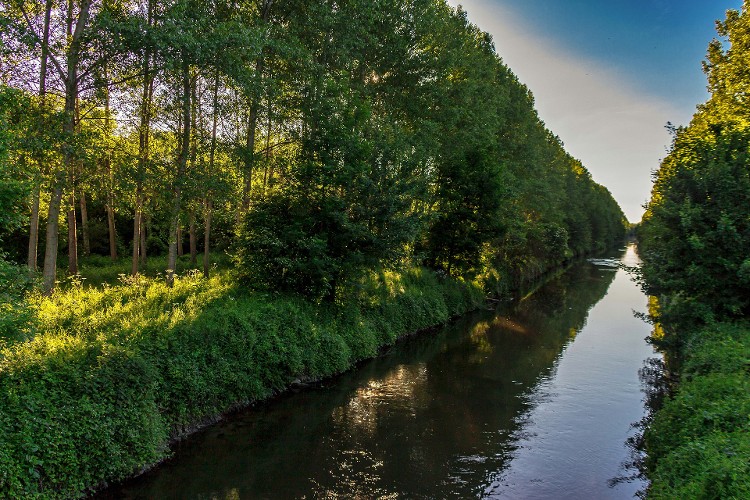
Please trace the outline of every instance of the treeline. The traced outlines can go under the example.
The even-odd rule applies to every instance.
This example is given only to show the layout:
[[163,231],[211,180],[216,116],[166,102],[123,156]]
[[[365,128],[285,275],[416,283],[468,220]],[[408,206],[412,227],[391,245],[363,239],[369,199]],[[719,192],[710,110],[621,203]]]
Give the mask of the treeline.
[[742,11],[728,11],[726,21],[717,22],[718,34],[728,40],[727,48],[717,39],[709,47],[704,67],[712,97],[699,107],[689,126],[674,129],[673,146],[656,174],[651,198],[639,233],[644,263],[643,270],[651,294],[669,297],[668,304],[663,304],[663,313],[694,322],[704,323],[719,319],[746,317],[750,314],[750,159],[750,110],[747,96],[750,91],[750,78],[747,73],[750,57],[750,24],[749,3],[745,1]]
[[745,0],[741,11],[728,10],[726,20],[717,23],[717,30],[722,39],[711,42],[704,66],[711,97],[701,105],[688,126],[675,129],[672,148],[656,174],[652,195],[639,233],[644,285],[649,293],[659,298],[658,318],[665,328],[657,341],[668,347],[681,384],[656,417],[646,436],[648,474],[652,481],[650,496],[657,498],[746,498],[750,493],[750,401],[748,359],[750,348],[750,198],[750,109],[747,102],[750,89],[750,1]]
[[366,269],[407,263],[481,281],[489,290],[507,289],[573,256],[610,244],[623,236],[624,216],[611,196],[545,127],[536,114],[531,94],[496,55],[490,36],[468,23],[465,11],[452,9],[442,0],[260,0],[247,2],[179,0],[40,1],[8,0],[0,10],[2,67],[0,98],[2,173],[0,235],[5,256],[42,272],[45,292],[55,288],[58,254],[67,256],[69,274],[78,273],[78,254],[130,255],[132,273],[137,274],[147,255],[168,255],[166,278],[171,283],[179,254],[204,252],[204,274],[210,273],[210,250],[232,250],[244,281],[253,288],[300,293],[314,300],[334,300],[338,291]]

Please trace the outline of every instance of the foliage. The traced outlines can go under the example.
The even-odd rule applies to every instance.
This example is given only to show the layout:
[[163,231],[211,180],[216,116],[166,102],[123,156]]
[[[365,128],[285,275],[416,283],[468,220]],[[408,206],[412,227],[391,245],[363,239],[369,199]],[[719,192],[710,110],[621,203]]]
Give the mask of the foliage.
[[76,286],[48,297],[33,297],[35,320],[39,332],[33,339],[4,347],[0,353],[0,422],[4,431],[0,437],[0,496],[78,497],[104,482],[119,480],[165,457],[169,440],[236,406],[260,399],[283,389],[295,379],[315,379],[344,371],[358,360],[375,355],[381,346],[393,343],[400,335],[435,325],[475,307],[482,295],[478,290],[458,282],[441,280],[427,270],[416,269],[403,273],[381,272],[362,279],[353,295],[358,299],[344,307],[320,307],[298,299],[245,293],[226,273],[206,280],[193,273],[176,280],[171,289],[155,278],[126,279],[124,284],[99,288]]
[[734,324],[718,324],[695,331],[690,335],[683,352],[685,359],[681,372],[681,383],[677,392],[656,415],[645,436],[648,455],[647,466],[652,483],[649,492],[649,498],[746,498],[750,492],[750,359],[750,330],[747,323]]
[[346,216],[343,201],[334,195],[326,199],[287,197],[282,194],[274,194],[262,201],[251,210],[244,222],[246,230],[239,237],[238,259],[242,266],[243,278],[256,289],[299,294],[316,300],[332,296],[337,280],[345,277],[349,279],[366,258],[367,246],[373,246],[372,236]]
[[29,160],[28,156],[32,148],[30,135],[36,132],[31,130],[31,123],[30,109],[33,102],[24,93],[0,84],[0,244],[8,233],[22,226],[26,222],[23,212],[17,209],[28,194],[29,187],[28,180],[23,178],[22,173]]
[[15,342],[26,338],[30,338],[33,334],[32,326],[33,314],[33,308],[25,301],[26,295],[32,288],[33,282],[29,275],[28,270],[7,261],[0,254],[0,348],[11,342]]
[[[304,54],[304,64],[297,65],[293,81],[302,91],[292,97],[290,113],[301,121],[301,130],[291,132],[297,143],[276,192],[251,204],[237,243],[237,264],[247,284],[258,289],[295,292],[314,299],[334,299],[339,289],[369,269],[409,259],[460,278],[478,279],[493,291],[511,289],[576,255],[609,246],[624,235],[624,216],[607,190],[593,182],[585,168],[567,154],[559,140],[546,130],[533,108],[533,97],[496,55],[491,38],[470,24],[463,10],[454,11],[441,2],[412,0],[400,8],[420,15],[406,16],[393,1],[354,1],[335,4],[301,1],[291,3],[281,15],[289,19],[288,41]],[[385,18],[390,28],[380,30]]]
[[[403,334],[439,323],[476,305],[483,291],[506,292],[575,256],[615,243],[624,233],[624,217],[611,196],[545,127],[534,110],[533,97],[495,53],[493,41],[443,0],[255,0],[246,2],[175,0],[37,2],[12,0],[0,11],[0,72],[9,86],[0,88],[0,255],[29,246],[29,267],[35,268],[36,222],[46,223],[44,297],[37,295],[22,269],[0,262],[5,280],[0,325],[0,426],[0,496],[79,496],[102,482],[121,478],[165,456],[167,440],[228,409],[282,390],[294,377],[320,377],[340,372]],[[156,270],[193,268],[197,250],[233,248],[236,272],[203,280],[190,273],[167,287]],[[70,278],[55,281],[58,240],[66,233]],[[131,274],[125,277],[118,255],[132,249]],[[76,259],[80,239],[93,256]],[[176,257],[187,244],[193,256]]]
[[742,11],[728,11],[726,21],[717,23],[719,35],[728,38],[727,45],[715,39],[710,45],[704,67],[712,97],[700,107],[688,127],[675,129],[672,148],[656,173],[651,199],[638,233],[641,243],[643,283],[649,293],[660,296],[662,326],[660,343],[678,350],[678,355],[684,359],[676,392],[664,405],[645,434],[648,475],[652,482],[648,496],[655,498],[747,498],[750,494],[750,330],[747,323],[730,323],[750,315],[750,286],[747,250],[750,246],[750,125],[747,104],[747,60],[750,41],[750,2],[744,1]]
[[[33,206],[39,192],[41,222],[46,222],[51,244],[68,229],[69,270],[75,273],[75,251],[83,239],[85,252],[116,255],[135,245],[145,230],[145,254],[180,253],[184,248],[175,240],[190,227],[193,256],[204,245],[196,231],[207,231],[209,247],[234,248],[247,286],[331,301],[349,284],[378,266],[425,265],[458,277],[480,280],[494,290],[508,290],[571,257],[611,244],[623,235],[623,215],[607,190],[593,182],[584,167],[569,156],[536,115],[532,95],[497,55],[490,37],[468,22],[466,13],[439,0],[394,0],[206,2],[187,0],[120,2],[34,2],[14,0],[2,14],[8,28],[0,38],[12,51],[3,56],[14,98],[7,102],[36,103],[25,120],[11,120],[12,137],[41,137],[37,144],[11,143],[5,187],[14,187],[13,203]],[[26,236],[23,218],[13,217],[13,240],[1,244],[19,260]],[[69,214],[58,230],[56,214],[45,221],[44,213],[56,213],[63,200]],[[132,273],[143,267],[143,252],[137,251]],[[54,286],[53,271],[45,268],[45,288]],[[80,38],[66,36],[80,23]],[[80,73],[73,86],[68,70]],[[292,217],[276,217],[285,209]]]
[[713,134],[698,137],[689,129],[678,133],[672,152],[663,164],[654,187],[654,194],[642,232],[645,265],[643,271],[652,293],[671,296],[666,314],[708,322],[715,317],[738,317],[750,314],[750,281],[744,269],[749,266],[745,249],[750,247],[750,176],[748,150],[750,143],[750,131],[721,130]]
[[663,295],[664,315],[669,320],[683,319],[687,324],[725,318],[741,317],[750,314],[750,285],[746,250],[750,245],[750,159],[748,152],[750,141],[750,125],[743,90],[750,82],[746,69],[747,45],[750,41],[748,5],[746,1],[741,12],[729,11],[725,22],[718,23],[719,34],[728,37],[729,44],[726,51],[718,40],[710,45],[705,66],[712,95],[708,102],[701,106],[688,127],[676,129],[672,149],[656,174],[652,197],[639,232],[642,244],[643,274],[650,293]]

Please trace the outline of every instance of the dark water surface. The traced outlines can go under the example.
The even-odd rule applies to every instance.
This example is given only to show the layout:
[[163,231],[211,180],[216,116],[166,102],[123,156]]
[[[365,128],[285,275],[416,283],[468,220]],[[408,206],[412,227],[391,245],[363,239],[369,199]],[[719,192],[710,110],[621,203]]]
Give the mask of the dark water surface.
[[631,457],[625,441],[636,432],[630,426],[644,415],[642,386],[637,372],[654,352],[644,340],[651,326],[634,317],[633,311],[645,312],[647,299],[624,270],[615,267],[620,258],[631,266],[638,260],[632,247],[614,259],[581,263],[510,308],[471,314],[439,332],[407,340],[385,355],[317,388],[285,396],[237,415],[179,444],[174,460],[121,487],[104,493],[109,498],[407,498],[485,497],[514,498],[631,498],[644,485],[638,480],[610,486],[611,479],[628,474],[621,465]]

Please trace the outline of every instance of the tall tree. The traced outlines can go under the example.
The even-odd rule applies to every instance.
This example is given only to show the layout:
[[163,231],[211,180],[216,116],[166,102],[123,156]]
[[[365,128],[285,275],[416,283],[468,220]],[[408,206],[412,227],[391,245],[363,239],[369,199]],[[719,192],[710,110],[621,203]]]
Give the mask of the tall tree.
[[183,49],[180,71],[181,85],[180,99],[181,103],[181,129],[179,133],[179,146],[172,190],[173,197],[170,218],[168,257],[166,275],[166,281],[169,286],[173,286],[177,257],[177,233],[179,222],[182,199],[182,193],[185,173],[190,149],[191,133],[191,95],[190,62],[187,49]]
[[77,124],[76,108],[80,78],[79,66],[82,54],[82,40],[88,25],[92,0],[80,0],[77,16],[73,12],[75,5],[72,1],[68,4],[68,16],[71,36],[64,53],[65,60],[64,67],[52,53],[51,58],[63,83],[65,94],[63,134],[66,138],[63,153],[63,168],[56,171],[53,177],[52,190],[47,220],[46,241],[43,274],[43,285],[45,293],[51,293],[55,285],[59,234],[59,222],[60,208],[63,192],[66,186],[66,174],[73,171],[76,161],[75,152],[71,146],[76,142],[74,138]]
[[[64,138],[60,152],[61,162],[51,162],[49,183],[51,190],[47,220],[45,253],[43,273],[43,286],[46,293],[50,293],[55,285],[59,236],[59,219],[63,197],[79,164],[82,146],[78,132],[80,116],[77,107],[82,90],[89,92],[96,88],[94,77],[97,69],[106,61],[116,57],[122,46],[118,39],[118,30],[114,29],[110,21],[122,18],[122,5],[117,2],[96,2],[92,0],[70,0],[66,2],[45,4],[43,9],[39,10],[40,3],[23,0],[13,0],[7,4],[18,14],[12,26],[14,33],[18,33],[17,44],[19,49],[34,53],[44,53],[39,66],[45,65],[52,69],[44,72],[44,94],[49,94],[50,81],[54,81],[56,89],[63,97],[62,109],[65,119],[60,129]],[[51,5],[48,23],[48,9]]]
[[[39,176],[34,183],[30,222],[29,241],[28,247],[27,262],[30,271],[37,272],[38,256],[38,248],[39,216],[42,176],[42,174],[46,169],[43,158],[39,158]],[[41,49],[39,76],[39,93],[41,106],[44,108],[46,104],[47,84],[47,79],[49,55],[50,26],[53,4],[53,0],[46,0],[44,6],[43,24],[40,43]]]
[[708,101],[699,107],[688,127],[675,129],[672,148],[657,172],[641,230],[643,273],[650,292],[667,298],[663,312],[665,317],[678,323],[683,320],[695,323],[729,317],[745,316],[750,313],[750,260],[747,255],[750,239],[750,113],[747,97],[750,83],[748,72],[750,42],[750,0],[745,0],[741,11],[729,10],[725,21],[717,23],[718,32],[728,43],[715,40],[709,45],[705,70],[711,95]]
[[[152,66],[153,49],[150,43],[140,49],[140,59],[142,80],[139,109],[138,143],[138,151],[137,166],[135,175],[134,214],[132,248],[131,273],[134,276],[138,274],[140,260],[143,256],[141,250],[141,243],[145,236],[143,207],[144,203],[144,182],[150,159],[150,150],[152,107],[152,103],[154,91],[154,70]],[[153,29],[155,4],[155,0],[147,0],[146,11],[146,21],[145,25],[148,30]]]

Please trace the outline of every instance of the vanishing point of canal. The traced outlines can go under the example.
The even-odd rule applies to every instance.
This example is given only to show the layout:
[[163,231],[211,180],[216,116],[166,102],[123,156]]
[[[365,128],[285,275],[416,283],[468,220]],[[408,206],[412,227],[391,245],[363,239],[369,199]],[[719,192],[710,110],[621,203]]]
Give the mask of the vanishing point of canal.
[[174,458],[144,476],[102,493],[106,498],[439,498],[586,499],[631,498],[646,485],[640,480],[612,481],[634,473],[623,467],[633,456],[625,442],[637,432],[631,426],[645,415],[643,387],[638,372],[649,358],[659,357],[645,340],[652,328],[633,314],[646,311],[647,298],[618,262],[634,266],[638,259],[632,246],[612,258],[578,263],[519,302],[466,316],[439,331],[405,340],[383,355],[339,377],[298,393],[290,393],[235,415],[177,445]]

